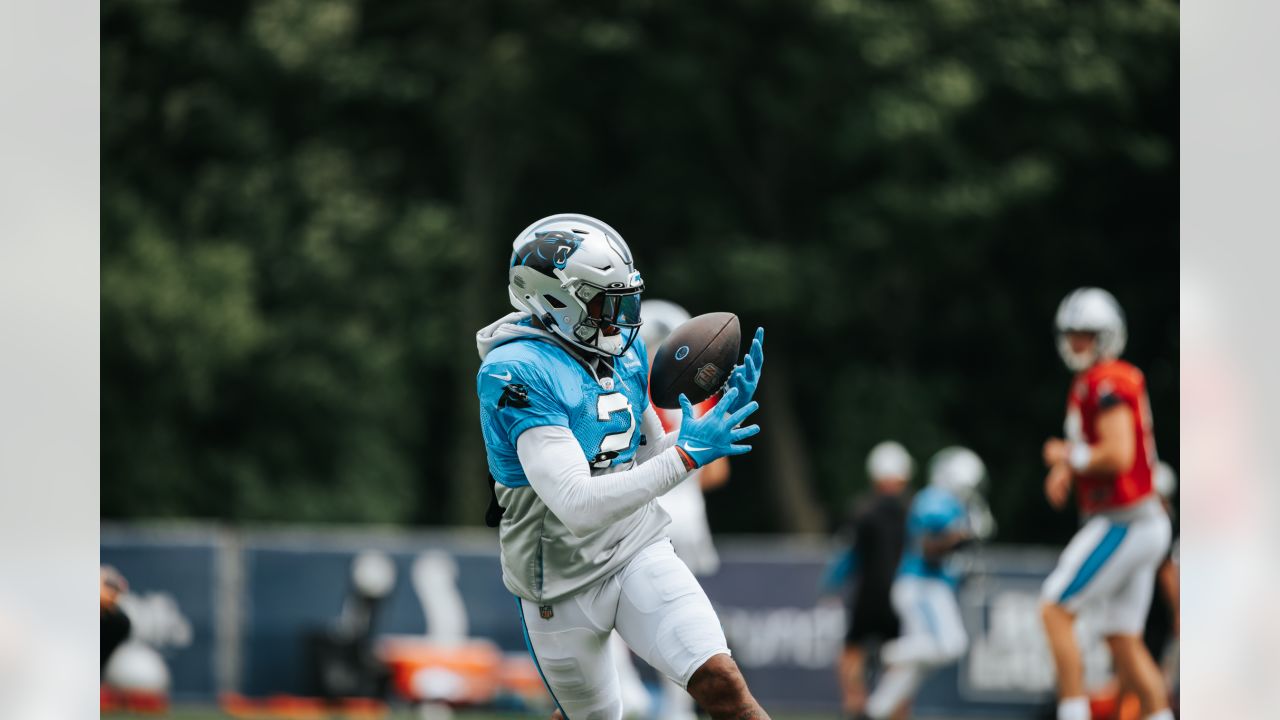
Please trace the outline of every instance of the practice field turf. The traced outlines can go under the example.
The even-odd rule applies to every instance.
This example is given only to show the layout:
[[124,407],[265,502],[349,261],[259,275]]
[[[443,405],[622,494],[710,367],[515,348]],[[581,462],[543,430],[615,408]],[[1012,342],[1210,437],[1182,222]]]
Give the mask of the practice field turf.
[[[101,716],[103,720],[157,720],[161,718],[168,720],[227,720],[231,717],[215,709],[205,708],[175,708],[165,715],[148,715],[125,713],[106,713]],[[545,720],[546,715],[534,715],[507,713],[501,714],[458,711],[455,715],[456,720],[531,720],[536,717]],[[776,720],[831,720],[836,716],[830,715],[775,715],[771,716]],[[384,720],[418,720],[418,715],[410,710],[401,710],[385,716]]]
[[[157,720],[161,718],[165,720],[229,720],[230,716],[215,709],[182,707],[173,709],[166,715],[146,715],[126,713],[105,713],[100,717],[104,720]],[[532,720],[536,718],[544,720],[549,716],[512,713],[496,713],[466,712],[458,711],[454,717],[458,720]],[[838,716],[834,714],[770,714],[774,720],[837,720]],[[412,710],[403,709],[385,716],[384,720],[419,720],[419,716]],[[931,717],[916,717],[916,720],[961,720],[958,718]]]

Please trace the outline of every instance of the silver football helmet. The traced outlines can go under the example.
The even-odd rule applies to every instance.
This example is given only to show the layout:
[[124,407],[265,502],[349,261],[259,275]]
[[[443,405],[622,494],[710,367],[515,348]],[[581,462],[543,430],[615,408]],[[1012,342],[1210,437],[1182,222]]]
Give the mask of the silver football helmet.
[[628,246],[619,233],[603,221],[582,214],[564,213],[550,216],[534,222],[515,238],[510,266],[508,287],[511,303],[516,309],[529,312],[551,332],[576,347],[601,356],[616,357],[624,354],[634,341],[641,326],[641,295],[644,285]]
[[913,461],[907,450],[896,441],[886,440],[875,445],[867,457],[866,467],[869,477],[875,482],[898,479],[909,480],[913,471]]
[[963,503],[968,503],[980,490],[986,478],[986,469],[984,463],[972,450],[958,446],[951,446],[938,451],[931,459],[929,465],[929,483],[952,494]]
[[987,472],[984,464],[977,454],[967,448],[952,445],[939,451],[930,459],[929,470],[930,483],[952,494],[964,505],[970,530],[980,541],[989,538],[996,532],[996,523],[983,494],[987,484]]
[[[1118,358],[1124,350],[1127,338],[1126,326],[1123,312],[1115,298],[1105,290],[1093,287],[1084,287],[1076,290],[1067,295],[1060,304],[1056,316],[1057,344],[1059,353],[1068,368],[1077,372],[1086,369],[1100,360]],[[1067,332],[1087,332],[1096,334],[1096,341],[1092,350],[1084,353],[1074,353],[1066,336]]]

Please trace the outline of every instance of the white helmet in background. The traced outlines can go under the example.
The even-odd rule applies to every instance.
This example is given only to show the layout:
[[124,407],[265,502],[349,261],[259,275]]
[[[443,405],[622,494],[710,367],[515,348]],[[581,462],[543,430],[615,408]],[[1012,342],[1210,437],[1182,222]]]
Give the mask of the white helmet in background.
[[978,494],[986,476],[986,469],[984,464],[974,451],[958,446],[950,446],[939,451],[930,459],[929,470],[929,481],[931,485],[938,487],[950,493],[963,503],[967,503]]
[[628,247],[620,234],[606,223],[586,215],[566,213],[549,216],[535,222],[515,237],[509,271],[509,297],[514,308],[531,313],[549,331],[575,346],[598,355],[616,357],[624,354],[637,337],[640,326],[640,298],[644,285]]
[[689,312],[679,305],[669,301],[658,299],[646,299],[642,303],[640,312],[645,321],[640,330],[640,336],[644,342],[651,359],[663,341],[678,327],[691,318]]
[[1178,481],[1177,474],[1169,464],[1163,461],[1159,461],[1154,471],[1153,484],[1155,489],[1160,496],[1166,500],[1170,499],[1177,489]]
[[900,479],[909,480],[913,472],[913,461],[907,450],[900,444],[890,439],[876,444],[868,455],[866,467],[869,477],[875,482]]
[[[1105,290],[1093,287],[1086,287],[1075,290],[1066,296],[1060,304],[1056,316],[1057,344],[1060,355],[1069,369],[1077,372],[1086,369],[1100,360],[1118,358],[1124,350],[1127,338],[1126,325],[1123,312],[1115,298]],[[1087,332],[1096,334],[1096,341],[1092,351],[1084,353],[1074,353],[1066,336],[1067,332]]]

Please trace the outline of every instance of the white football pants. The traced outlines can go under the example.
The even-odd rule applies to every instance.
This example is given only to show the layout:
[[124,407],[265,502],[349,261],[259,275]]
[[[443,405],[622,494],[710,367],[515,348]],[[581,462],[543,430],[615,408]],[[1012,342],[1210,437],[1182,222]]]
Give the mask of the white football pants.
[[547,606],[518,598],[526,641],[547,686],[567,720],[619,720],[623,714],[619,677],[609,650],[609,635],[615,628],[629,647],[650,665],[684,688],[696,670],[716,654],[730,654],[721,625],[706,595],[684,562],[677,558],[669,540],[663,538],[638,553],[615,574],[573,596]]
[[957,661],[967,649],[968,641],[954,589],[944,580],[903,575],[895,580],[891,590],[891,599],[900,620],[901,636],[883,645],[881,657],[887,669],[866,704],[865,713],[877,720],[888,717],[916,692],[927,671]]
[[1169,548],[1171,533],[1170,519],[1156,500],[1150,499],[1135,508],[1122,513],[1098,514],[1089,519],[1074,536],[1061,555],[1057,566],[1042,585],[1042,599],[1076,613],[1086,606],[1099,607],[1099,631],[1104,635],[1141,635],[1150,606],[1157,570]]
[[[620,683],[620,692],[623,708],[623,717],[628,719],[647,718],[650,714],[653,703],[648,691],[644,684],[634,663],[630,649],[616,630],[610,634],[609,649]],[[688,695],[682,690],[683,694]]]

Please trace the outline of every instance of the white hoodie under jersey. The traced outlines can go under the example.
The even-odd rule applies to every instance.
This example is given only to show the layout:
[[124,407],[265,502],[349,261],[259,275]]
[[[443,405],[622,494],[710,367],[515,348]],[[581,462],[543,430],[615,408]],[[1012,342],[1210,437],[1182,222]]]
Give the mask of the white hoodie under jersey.
[[664,536],[670,517],[654,500],[680,483],[688,474],[673,445],[679,433],[666,434],[647,397],[647,357],[640,341],[614,362],[612,373],[586,362],[552,334],[531,326],[528,314],[514,312],[478,332],[476,341],[482,362],[477,378],[482,429],[498,502],[505,509],[499,529],[504,584],[516,595],[533,602],[552,603],[582,590],[617,571],[638,552]]

